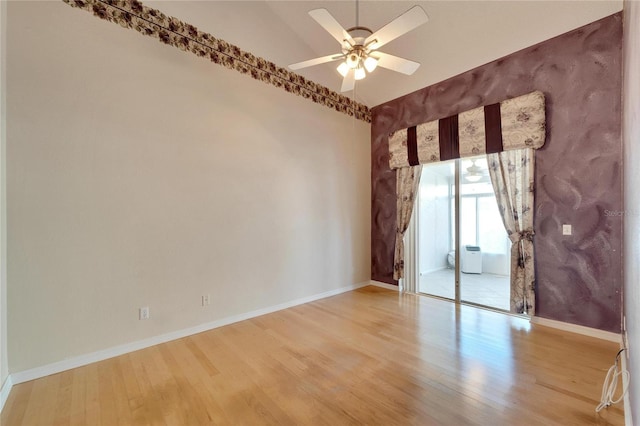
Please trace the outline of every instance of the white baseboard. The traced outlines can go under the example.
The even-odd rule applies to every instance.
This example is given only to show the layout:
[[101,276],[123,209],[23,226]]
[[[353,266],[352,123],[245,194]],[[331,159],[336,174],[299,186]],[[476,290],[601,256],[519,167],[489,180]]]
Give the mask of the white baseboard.
[[13,385],[12,379],[11,375],[9,375],[0,389],[0,413],[1,413],[7,400]]
[[371,285],[379,287],[384,288],[395,291],[399,291],[399,286],[389,284],[377,281],[372,280],[368,283]]
[[[149,347],[245,320],[322,299],[371,285],[395,291],[400,291],[398,286],[372,280],[293,300],[280,304],[221,319],[196,326],[109,348],[35,368],[10,374],[0,390],[0,413],[3,409],[13,385],[36,379],[93,363]],[[542,325],[616,342],[620,343],[621,339],[619,334],[538,317],[533,317],[530,322]],[[628,395],[625,399],[625,413],[628,412]]]
[[[621,349],[625,348],[622,334],[615,333],[578,325],[548,319],[539,317],[532,317],[531,322],[541,325],[576,333],[609,341],[619,343]],[[628,391],[623,398],[625,426],[634,426],[633,422]],[[620,357],[621,361],[621,367],[623,371],[627,369],[627,354],[623,352]],[[627,389],[629,385],[627,375],[622,375],[623,379],[622,387]]]
[[601,330],[569,323],[568,323],[535,316],[530,319],[531,323],[537,324],[562,330],[593,337],[617,343],[621,343],[621,334]]
[[[629,392],[627,392],[623,399],[623,405],[625,421],[625,426],[633,426],[632,412],[631,409]],[[620,349],[626,349],[620,356],[621,362],[621,367],[622,371],[628,371],[627,369],[627,348],[625,348],[624,342],[621,342]],[[625,373],[622,376],[623,381],[622,383],[623,389],[629,389],[629,379]]]
[[[78,356],[50,364],[23,371],[12,373],[7,380],[9,386],[6,391],[7,397],[12,385],[36,379],[111,358],[142,349],[227,325],[285,309],[336,295],[370,285],[369,281],[343,287],[318,294],[297,299],[276,305],[224,318],[211,322],[133,342]],[[2,390],[4,396],[6,383]],[[1,413],[3,403],[0,407]]]
[[426,275],[432,273],[443,270],[448,269],[449,269],[446,264],[444,266],[433,268],[423,271],[420,272],[419,275],[420,276]]

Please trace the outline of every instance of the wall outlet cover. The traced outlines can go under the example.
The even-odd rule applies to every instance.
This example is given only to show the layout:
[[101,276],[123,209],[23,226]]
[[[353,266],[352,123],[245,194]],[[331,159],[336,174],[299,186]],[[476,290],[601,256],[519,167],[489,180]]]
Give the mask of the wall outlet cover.
[[149,307],[141,307],[139,310],[139,320],[145,320],[150,318],[150,312]]

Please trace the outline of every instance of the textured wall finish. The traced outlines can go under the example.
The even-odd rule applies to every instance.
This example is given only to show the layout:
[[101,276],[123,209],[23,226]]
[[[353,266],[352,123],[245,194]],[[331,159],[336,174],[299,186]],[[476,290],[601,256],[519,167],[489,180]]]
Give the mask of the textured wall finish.
[[[621,252],[622,242],[620,213],[622,208],[621,143],[621,63],[622,17],[619,13],[374,108],[372,114],[372,279],[393,284],[393,250],[395,227],[395,174],[388,166],[388,134],[394,131],[537,90],[545,93],[547,105],[547,141],[536,157],[536,188],[535,244],[537,260],[537,316],[616,332],[620,331]],[[573,224],[573,236],[562,236],[562,224]]]

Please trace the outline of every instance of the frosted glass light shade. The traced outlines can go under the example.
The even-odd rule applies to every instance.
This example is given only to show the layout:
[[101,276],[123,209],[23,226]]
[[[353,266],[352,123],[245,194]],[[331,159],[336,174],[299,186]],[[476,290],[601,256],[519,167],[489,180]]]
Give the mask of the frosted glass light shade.
[[377,59],[370,56],[366,58],[366,60],[364,62],[364,66],[368,72],[370,72],[374,71],[377,66]]
[[341,62],[339,66],[337,67],[337,71],[344,77],[346,76],[350,68],[347,64],[346,62]]
[[360,80],[364,78],[365,78],[366,74],[364,68],[360,67],[355,70],[355,80]]

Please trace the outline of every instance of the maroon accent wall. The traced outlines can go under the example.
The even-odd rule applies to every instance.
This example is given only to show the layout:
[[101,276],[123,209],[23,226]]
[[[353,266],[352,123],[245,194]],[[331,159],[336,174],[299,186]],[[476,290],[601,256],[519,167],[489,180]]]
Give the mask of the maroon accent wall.
[[[395,225],[395,173],[388,166],[388,136],[391,132],[538,90],[546,95],[547,134],[546,145],[536,153],[535,241],[537,284],[537,316],[615,332],[620,332],[621,289],[622,207],[621,83],[622,14],[618,13],[580,28],[376,107],[372,111],[372,279],[392,284]],[[573,224],[573,236],[562,236],[562,224]]]

